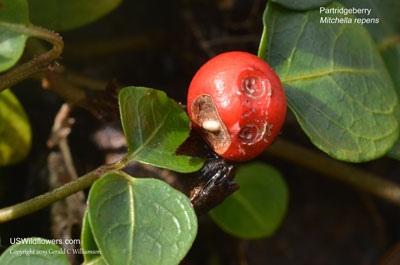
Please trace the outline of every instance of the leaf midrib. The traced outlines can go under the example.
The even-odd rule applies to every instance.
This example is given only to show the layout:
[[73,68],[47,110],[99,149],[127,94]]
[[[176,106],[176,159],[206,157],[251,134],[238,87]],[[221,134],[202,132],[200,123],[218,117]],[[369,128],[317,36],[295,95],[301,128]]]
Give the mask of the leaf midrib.
[[241,193],[237,193],[232,196],[232,197],[237,200],[240,204],[242,204],[245,208],[250,214],[254,219],[259,226],[268,231],[269,229],[264,220],[259,214],[257,210],[256,210],[252,207],[251,203],[248,202],[245,197],[240,194]]
[[329,69],[321,70],[307,74],[303,74],[295,75],[290,77],[286,77],[281,80],[283,84],[286,84],[298,81],[302,81],[306,80],[319,78],[327,76],[334,74],[346,73],[357,74],[378,74],[379,72],[378,70],[374,69],[362,69],[342,68],[338,68],[336,69]]
[[[164,125],[167,118],[169,116],[171,111],[169,110],[163,118],[163,119],[158,125],[144,142],[142,142],[142,145],[137,148],[130,156],[133,157],[137,156],[148,144],[152,141],[159,131],[163,126]],[[138,120],[139,125],[140,124],[140,120]]]

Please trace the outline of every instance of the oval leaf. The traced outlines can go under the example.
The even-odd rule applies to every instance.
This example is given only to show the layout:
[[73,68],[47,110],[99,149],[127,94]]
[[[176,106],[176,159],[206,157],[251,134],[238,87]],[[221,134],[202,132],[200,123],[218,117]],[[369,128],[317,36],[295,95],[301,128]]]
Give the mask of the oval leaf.
[[29,264],[52,265],[68,265],[70,264],[67,257],[64,253],[62,249],[56,245],[49,242],[49,240],[40,238],[27,238],[25,239],[29,242],[16,244],[10,247],[1,255],[0,260],[0,265],[25,265]]
[[16,163],[26,157],[29,152],[31,144],[31,130],[27,115],[17,99],[10,90],[6,90],[0,93],[0,166]]
[[282,221],[287,209],[288,201],[288,189],[284,180],[278,171],[272,167],[263,163],[255,162],[238,167],[235,180],[241,188],[227,198],[223,203],[209,212],[211,217],[224,231],[240,238],[249,239],[253,239],[271,236],[279,226]]
[[89,219],[94,237],[103,257],[109,264],[118,265],[169,265],[178,264],[186,254],[193,242],[197,232],[197,221],[196,216],[188,198],[162,181],[153,179],[135,179],[121,172],[106,174],[93,185],[89,194]]
[[0,72],[6,70],[14,65],[19,59],[24,51],[25,43],[28,37],[29,36],[18,31],[18,27],[22,25],[29,25],[28,6],[26,0],[1,0],[0,3]]
[[129,150],[128,155],[128,159],[132,161],[136,160],[140,162],[180,172],[191,172],[199,170],[203,164],[203,160],[186,156],[173,155],[175,151],[179,146],[189,136],[189,119],[187,115],[177,103],[166,96],[164,92],[158,90],[142,87],[125,87],[119,94],[119,101],[122,124]]
[[[398,99],[390,77],[372,39],[365,28],[358,24],[321,23],[321,18],[345,18],[340,15],[320,14],[319,10],[303,12],[295,12],[286,10],[270,2],[264,15],[264,25],[268,29],[260,45],[259,56],[269,62],[278,74],[284,84],[288,105],[296,116],[302,128],[316,146],[335,158],[351,162],[360,162],[375,159],[385,154],[394,145],[399,133],[399,127],[395,113],[398,109]],[[340,4],[332,4],[326,8],[340,8]]]
[[280,4],[285,7],[296,10],[306,10],[324,6],[332,2],[334,0],[273,0],[271,1]]
[[66,0],[29,0],[30,19],[33,23],[48,28],[59,31],[76,28],[92,22],[102,17],[118,7],[122,0]]

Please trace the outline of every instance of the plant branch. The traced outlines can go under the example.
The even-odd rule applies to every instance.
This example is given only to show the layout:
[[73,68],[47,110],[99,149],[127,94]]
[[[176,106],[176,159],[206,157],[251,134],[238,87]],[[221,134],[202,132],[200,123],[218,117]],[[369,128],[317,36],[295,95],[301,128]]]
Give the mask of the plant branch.
[[65,198],[81,190],[85,189],[89,187],[98,179],[107,172],[123,168],[126,164],[126,159],[122,157],[122,159],[113,164],[101,166],[79,178],[60,187],[31,199],[15,205],[0,209],[0,223],[7,222],[32,213],[44,208],[57,201]]
[[279,139],[274,142],[265,152],[265,154],[280,158],[286,160],[303,167],[322,174],[355,187],[361,190],[375,195],[390,202],[400,206],[400,187],[398,184],[382,178],[365,170],[354,167],[349,164],[335,160],[320,152],[316,152],[285,140]]
[[0,26],[12,30],[25,34],[31,37],[35,37],[49,42],[53,45],[52,49],[48,51],[43,53],[27,62],[21,65],[15,67],[4,74],[0,76],[0,92],[10,87],[36,73],[43,71],[49,70],[49,67],[52,62],[59,57],[62,52],[64,45],[63,41],[60,35],[49,30],[32,25],[24,26],[26,25],[18,25],[2,22],[0,22]]
[[121,87],[115,80],[111,80],[102,90],[95,90],[87,89],[76,84],[82,81],[74,80],[56,71],[47,72],[42,79],[42,87],[55,92],[60,97],[70,104],[83,108],[89,111],[98,119],[107,122],[114,121],[119,119],[118,93]]

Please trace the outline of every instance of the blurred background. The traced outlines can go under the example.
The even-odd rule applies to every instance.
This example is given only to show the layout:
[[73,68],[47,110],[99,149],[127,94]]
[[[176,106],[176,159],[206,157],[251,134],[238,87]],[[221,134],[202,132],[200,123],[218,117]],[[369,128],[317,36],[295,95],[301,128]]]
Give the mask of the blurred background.
[[[93,90],[104,88],[113,80],[111,84],[144,86],[166,91],[169,96],[184,104],[190,80],[199,67],[212,57],[226,51],[240,50],[256,54],[262,30],[262,15],[266,0],[218,0],[132,1],[126,0],[113,12],[92,24],[62,33],[65,44],[65,49],[59,62],[65,67],[65,71],[74,82]],[[182,264],[195,265],[345,265],[400,264],[400,249],[399,208],[347,186],[270,156],[265,156],[259,159],[266,161],[281,171],[289,186],[290,200],[287,216],[275,235],[265,239],[248,241],[235,238],[223,232],[206,215],[199,218],[199,234],[191,250]],[[48,179],[52,174],[49,164],[50,154],[56,150],[47,146],[54,119],[64,101],[52,91],[43,88],[40,81],[34,78],[20,83],[12,89],[20,100],[30,119],[33,131],[33,145],[29,157],[21,164],[0,169],[0,207],[14,204],[48,191],[55,181]],[[112,161],[125,152],[124,140],[119,121],[102,121],[83,108],[75,107],[69,115],[74,121],[68,141],[78,177],[104,163]],[[33,214],[0,226],[1,242],[1,253],[10,245],[9,238],[35,236],[54,239],[66,226],[70,226],[68,233],[73,238],[80,238],[80,222],[72,226],[49,207]],[[390,158],[382,158],[373,162],[355,165],[393,181],[400,173],[400,165]],[[280,137],[316,150],[299,127],[290,111]],[[161,174],[171,174],[172,185],[176,174],[137,165],[131,169],[134,177],[145,177]],[[25,56],[30,57],[29,51],[34,49],[34,43],[29,43]],[[77,256],[76,264],[82,259]]]

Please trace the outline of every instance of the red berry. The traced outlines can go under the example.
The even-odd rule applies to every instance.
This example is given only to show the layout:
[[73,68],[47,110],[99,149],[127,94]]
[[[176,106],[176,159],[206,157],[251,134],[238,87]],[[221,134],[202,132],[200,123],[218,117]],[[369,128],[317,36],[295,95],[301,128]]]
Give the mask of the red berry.
[[267,63],[254,55],[244,52],[227,52],[213,58],[203,65],[195,75],[189,87],[187,104],[189,113],[193,126],[219,155],[229,160],[240,161],[250,160],[260,154],[273,140],[279,132],[284,122],[286,114],[286,97],[280,79]]

